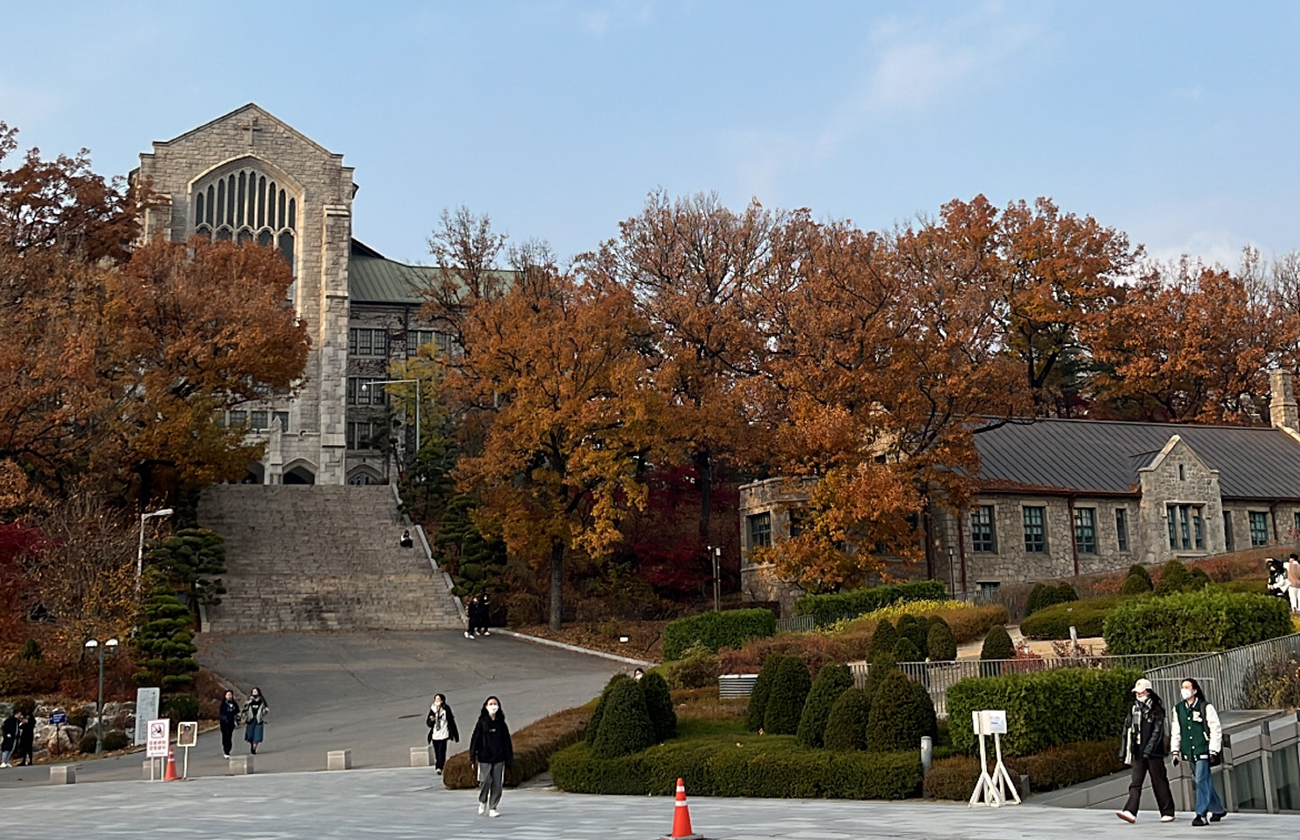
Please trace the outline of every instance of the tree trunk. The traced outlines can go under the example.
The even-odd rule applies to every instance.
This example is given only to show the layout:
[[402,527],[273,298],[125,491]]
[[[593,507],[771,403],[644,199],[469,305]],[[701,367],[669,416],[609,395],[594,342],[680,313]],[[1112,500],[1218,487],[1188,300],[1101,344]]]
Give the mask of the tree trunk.
[[564,543],[556,540],[552,545],[551,554],[550,608],[549,615],[549,625],[552,630],[560,630],[562,626],[562,598],[563,576]]

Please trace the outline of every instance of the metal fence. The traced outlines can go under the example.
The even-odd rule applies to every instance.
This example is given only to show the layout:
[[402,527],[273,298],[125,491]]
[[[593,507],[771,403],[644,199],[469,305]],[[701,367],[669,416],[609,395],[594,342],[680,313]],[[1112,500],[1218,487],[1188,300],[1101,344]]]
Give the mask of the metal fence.
[[799,615],[786,618],[778,619],[776,623],[776,630],[779,633],[798,632],[810,632],[814,630],[816,626],[815,617],[812,615]]
[[1220,709],[1229,710],[1248,709],[1254,707],[1246,698],[1246,682],[1263,664],[1295,654],[1300,654],[1300,634],[1294,634],[1220,652],[1204,654],[1182,661],[1147,670],[1147,678],[1151,680],[1155,691],[1169,702],[1178,700],[1182,679],[1195,678],[1206,693],[1208,700]]

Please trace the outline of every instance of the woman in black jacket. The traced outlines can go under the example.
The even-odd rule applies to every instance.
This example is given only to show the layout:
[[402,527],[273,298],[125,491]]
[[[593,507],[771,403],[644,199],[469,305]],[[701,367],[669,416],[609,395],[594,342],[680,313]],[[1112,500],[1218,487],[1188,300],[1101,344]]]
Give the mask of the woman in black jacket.
[[1129,823],[1136,822],[1145,776],[1150,773],[1152,790],[1161,814],[1161,822],[1172,822],[1174,818],[1174,803],[1167,776],[1164,760],[1166,755],[1165,742],[1166,714],[1162,701],[1154,691],[1149,680],[1139,679],[1134,686],[1135,700],[1122,735],[1119,758],[1125,763],[1133,766],[1128,800],[1123,810],[1115,813],[1120,819]]
[[34,715],[24,712],[20,719],[17,737],[17,746],[14,752],[15,761],[21,766],[29,766],[33,763],[34,749],[34,737],[35,719]]
[[219,719],[223,750],[223,757],[229,759],[233,744],[233,733],[240,715],[240,708],[234,697],[233,691],[227,690],[219,708]]
[[453,712],[444,695],[440,693],[435,695],[425,722],[429,728],[428,742],[434,746],[436,774],[442,775],[445,763],[448,739],[459,742],[459,733]]
[[477,766],[477,775],[480,785],[478,813],[482,815],[486,811],[490,817],[499,817],[498,807],[501,797],[505,770],[513,765],[513,749],[510,733],[497,696],[489,696],[484,704],[471,739],[469,751],[470,761]]

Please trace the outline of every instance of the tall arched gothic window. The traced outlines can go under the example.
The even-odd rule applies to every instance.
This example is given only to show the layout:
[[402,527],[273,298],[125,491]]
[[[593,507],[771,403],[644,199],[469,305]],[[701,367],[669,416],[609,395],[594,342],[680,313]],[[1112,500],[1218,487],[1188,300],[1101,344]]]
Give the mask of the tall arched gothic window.
[[251,165],[227,171],[199,182],[193,191],[194,232],[218,240],[237,241],[240,245],[255,241],[262,246],[277,247],[296,274],[296,237],[298,198],[272,178]]

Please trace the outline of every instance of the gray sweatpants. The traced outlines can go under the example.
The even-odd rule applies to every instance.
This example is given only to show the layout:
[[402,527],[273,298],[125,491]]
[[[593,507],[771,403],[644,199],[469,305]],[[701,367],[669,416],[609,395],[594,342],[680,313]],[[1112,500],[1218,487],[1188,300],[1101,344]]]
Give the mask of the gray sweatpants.
[[487,804],[489,809],[494,810],[498,807],[502,794],[505,766],[505,762],[485,763],[481,761],[478,765],[478,778],[480,785],[479,802]]

